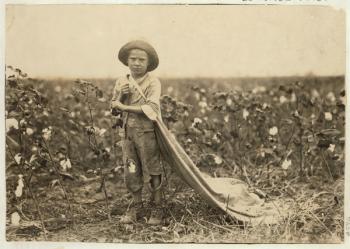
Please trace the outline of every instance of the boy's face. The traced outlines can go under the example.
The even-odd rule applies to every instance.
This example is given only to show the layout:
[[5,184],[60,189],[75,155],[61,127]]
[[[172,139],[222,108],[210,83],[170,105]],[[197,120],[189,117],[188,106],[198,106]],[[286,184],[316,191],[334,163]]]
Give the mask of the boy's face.
[[138,49],[133,49],[131,50],[130,50],[128,58],[128,66],[133,76],[136,76],[141,77],[147,72],[148,64],[148,56],[146,52],[142,50]]

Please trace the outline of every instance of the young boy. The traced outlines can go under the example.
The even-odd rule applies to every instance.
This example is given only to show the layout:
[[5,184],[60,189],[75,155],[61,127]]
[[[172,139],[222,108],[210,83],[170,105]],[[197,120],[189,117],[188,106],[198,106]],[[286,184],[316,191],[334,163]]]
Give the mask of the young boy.
[[[154,125],[152,121],[144,114],[143,109],[150,106],[157,114],[160,114],[160,103],[161,85],[159,79],[147,73],[156,69],[159,63],[158,55],[153,47],[145,41],[139,40],[134,40],[124,45],[120,50],[118,56],[119,60],[130,69],[130,74],[118,79],[114,89],[111,107],[123,112],[123,129],[125,133],[123,140],[123,157],[126,188],[131,192],[133,199],[131,204],[125,214],[121,219],[121,223],[131,223],[135,221],[140,214],[143,208],[142,199],[142,190],[144,183],[149,186],[152,193],[152,200],[154,204],[147,224],[156,225],[162,223],[162,209],[161,184],[162,174],[160,160],[160,150],[155,136]],[[145,100],[135,87],[137,83],[148,100]]]

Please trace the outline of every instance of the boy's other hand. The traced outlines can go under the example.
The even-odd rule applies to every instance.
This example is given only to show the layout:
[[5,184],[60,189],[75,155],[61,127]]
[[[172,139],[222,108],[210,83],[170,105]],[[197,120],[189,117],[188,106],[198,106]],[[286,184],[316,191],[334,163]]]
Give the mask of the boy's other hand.
[[126,106],[119,101],[117,100],[113,101],[111,104],[111,108],[115,108],[121,111],[124,111]]

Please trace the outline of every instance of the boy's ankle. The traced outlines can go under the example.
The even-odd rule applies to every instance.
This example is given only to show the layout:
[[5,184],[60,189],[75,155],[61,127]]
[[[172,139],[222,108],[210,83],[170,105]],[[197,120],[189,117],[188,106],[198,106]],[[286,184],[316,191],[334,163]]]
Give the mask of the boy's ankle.
[[142,203],[142,192],[140,191],[136,192],[135,192],[132,194],[133,198],[133,203]]

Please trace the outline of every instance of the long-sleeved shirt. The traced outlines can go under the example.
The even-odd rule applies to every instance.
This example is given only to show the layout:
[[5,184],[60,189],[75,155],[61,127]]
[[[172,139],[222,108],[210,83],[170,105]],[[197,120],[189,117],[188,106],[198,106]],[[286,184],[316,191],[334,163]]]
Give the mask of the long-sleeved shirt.
[[[136,106],[140,106],[147,105],[151,107],[153,111],[160,115],[160,106],[161,84],[159,79],[148,73],[141,78],[134,81],[138,84],[143,92],[147,99],[146,101],[134,86],[129,83],[131,75],[127,75],[118,79],[116,82],[114,87],[112,101],[116,100],[120,100],[124,99],[123,103],[127,105]],[[144,113],[139,114],[135,113],[128,113],[124,118],[124,124],[128,123],[128,126],[151,126],[146,123],[151,123]],[[121,96],[120,92],[123,85],[129,84],[129,93],[125,96]]]

